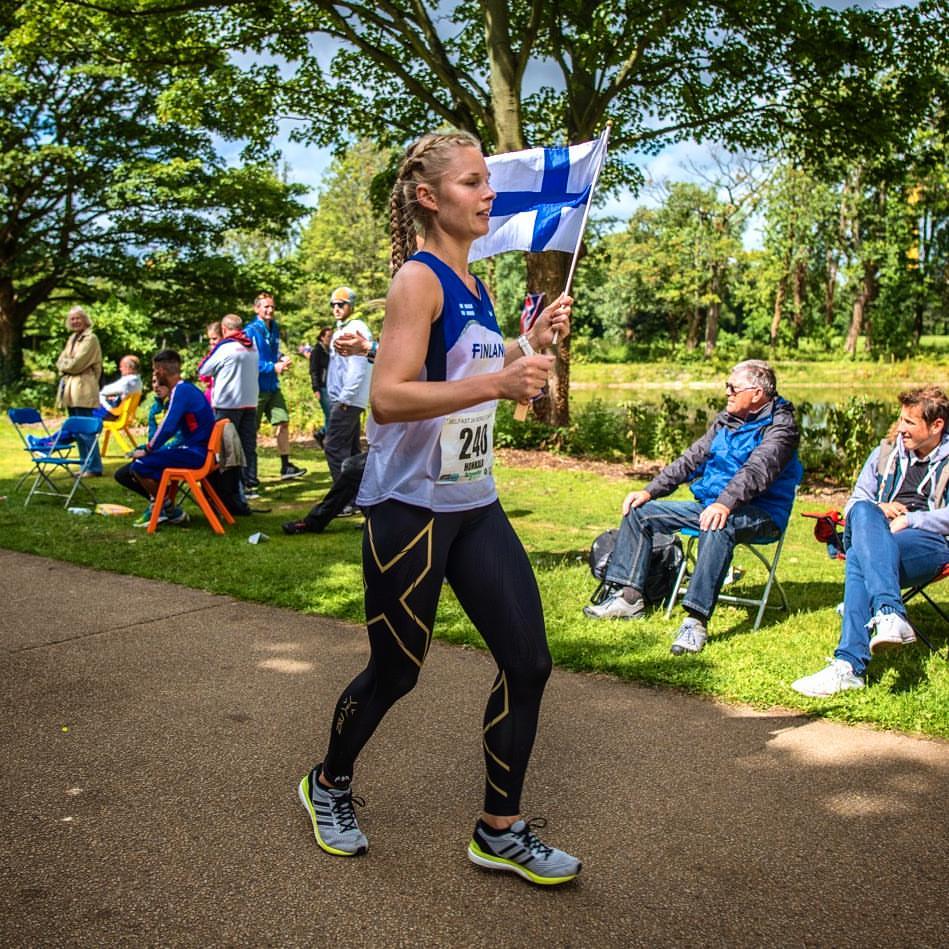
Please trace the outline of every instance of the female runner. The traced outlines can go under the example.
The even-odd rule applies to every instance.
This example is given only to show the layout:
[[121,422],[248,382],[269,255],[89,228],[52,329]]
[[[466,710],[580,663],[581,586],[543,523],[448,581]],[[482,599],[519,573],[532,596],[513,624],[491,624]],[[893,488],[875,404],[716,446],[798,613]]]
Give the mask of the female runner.
[[[512,871],[539,884],[560,884],[575,878],[582,865],[576,857],[542,843],[535,832],[543,821],[525,822],[520,811],[521,790],[535,735],[541,698],[551,666],[539,593],[529,560],[499,503],[492,475],[492,434],[497,400],[525,402],[541,393],[554,357],[533,354],[569,332],[570,297],[562,296],[544,310],[526,338],[505,346],[485,286],[467,270],[471,242],[486,233],[494,194],[478,141],[468,133],[426,134],[408,149],[391,196],[393,281],[387,299],[384,333],[372,380],[368,459],[357,502],[366,512],[363,552],[366,618],[372,654],[366,668],[343,691],[336,705],[326,756],[299,783],[299,797],[309,813],[317,843],[328,853],[345,857],[365,853],[369,844],[357,824],[350,785],[356,758],[390,707],[414,687],[429,646],[440,589],[445,578],[494,656],[498,669],[484,715],[483,746],[486,773],[484,807],[468,847],[469,859],[484,868]],[[414,253],[420,235],[425,249]]]

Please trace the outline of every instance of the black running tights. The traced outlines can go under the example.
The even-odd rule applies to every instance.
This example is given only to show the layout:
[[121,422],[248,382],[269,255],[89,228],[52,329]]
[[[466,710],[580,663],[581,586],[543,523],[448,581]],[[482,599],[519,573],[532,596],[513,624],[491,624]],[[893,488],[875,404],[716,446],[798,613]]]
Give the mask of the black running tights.
[[519,814],[523,781],[534,740],[542,695],[551,667],[539,591],[527,556],[498,502],[471,511],[440,513],[388,500],[369,509],[363,541],[366,616],[371,653],[368,665],[342,693],[336,706],[324,768],[328,776],[340,782],[350,781],[356,758],[390,707],[415,686],[429,646],[442,582],[446,578],[459,601],[491,651],[498,669],[484,715],[483,746],[486,771],[485,812],[502,816]]

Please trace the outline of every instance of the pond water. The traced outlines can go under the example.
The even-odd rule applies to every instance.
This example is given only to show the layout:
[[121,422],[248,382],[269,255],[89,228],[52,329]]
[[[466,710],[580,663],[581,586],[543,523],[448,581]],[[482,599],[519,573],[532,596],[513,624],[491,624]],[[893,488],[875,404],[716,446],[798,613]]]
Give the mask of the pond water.
[[[584,382],[571,382],[571,401],[579,405],[597,398],[608,403],[633,402],[660,403],[664,395],[674,394],[683,402],[691,406],[705,405],[709,399],[720,399],[724,408],[725,397],[723,381],[684,381],[676,380],[672,383],[651,380],[636,383],[613,383],[606,385]],[[823,385],[795,384],[779,385],[779,393],[794,404],[806,402],[814,406],[841,405],[853,397],[861,396],[872,401],[893,403],[895,415],[897,394],[906,388],[905,384],[887,382],[873,385],[862,380],[856,384]]]

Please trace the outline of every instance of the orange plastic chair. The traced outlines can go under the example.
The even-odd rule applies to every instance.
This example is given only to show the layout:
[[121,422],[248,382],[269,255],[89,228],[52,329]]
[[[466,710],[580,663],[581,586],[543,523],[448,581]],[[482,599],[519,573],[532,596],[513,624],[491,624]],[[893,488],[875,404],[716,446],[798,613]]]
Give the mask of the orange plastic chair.
[[116,418],[103,420],[103,438],[100,452],[102,457],[106,457],[110,436],[114,434],[124,452],[131,452],[135,447],[135,439],[131,429],[142,395],[141,391],[131,394],[116,407]]
[[224,427],[230,423],[226,418],[216,422],[209,441],[205,464],[199,469],[177,468],[167,468],[163,472],[147,529],[147,533],[152,534],[157,530],[159,516],[171,484],[177,486],[183,483],[190,489],[192,496],[204,514],[215,533],[224,535],[225,531],[211,503],[229,525],[236,521],[206,478],[218,468],[217,456],[221,449]]

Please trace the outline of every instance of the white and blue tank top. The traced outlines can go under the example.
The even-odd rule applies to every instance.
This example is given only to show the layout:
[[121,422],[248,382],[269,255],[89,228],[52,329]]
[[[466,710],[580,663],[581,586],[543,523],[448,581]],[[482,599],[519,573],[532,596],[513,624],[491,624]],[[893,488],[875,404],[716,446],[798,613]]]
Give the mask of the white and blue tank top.
[[[447,415],[425,420],[379,424],[370,417],[366,429],[369,453],[356,503],[369,506],[391,498],[438,512],[466,510],[490,504],[498,497],[493,477],[493,430],[496,399]],[[420,381],[454,381],[503,369],[505,346],[489,296],[483,284],[475,277],[477,293],[472,292],[451,268],[431,253],[420,251],[410,259],[430,267],[440,282],[443,294],[443,309],[432,325],[425,362],[418,377]]]

